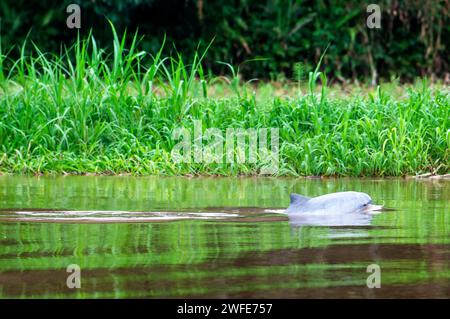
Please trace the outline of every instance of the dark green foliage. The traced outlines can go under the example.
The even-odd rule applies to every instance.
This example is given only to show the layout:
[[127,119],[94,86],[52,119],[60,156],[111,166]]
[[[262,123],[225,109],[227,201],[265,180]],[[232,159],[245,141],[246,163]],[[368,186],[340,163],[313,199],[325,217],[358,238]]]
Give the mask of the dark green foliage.
[[[323,64],[328,76],[334,80],[370,80],[374,83],[381,78],[399,77],[403,80],[410,80],[418,76],[444,77],[449,71],[447,45],[450,27],[447,1],[378,1],[382,11],[381,29],[367,29],[366,24],[366,4],[359,1],[304,1],[278,0],[263,2],[256,0],[239,1],[197,0],[126,0],[122,1],[104,0],[100,1],[81,1],[82,15],[82,32],[86,34],[92,28],[101,47],[111,42],[107,16],[121,32],[126,28],[133,33],[137,27],[145,37],[141,43],[144,49],[153,52],[158,51],[165,33],[169,44],[174,43],[177,50],[188,56],[193,55],[199,42],[207,43],[216,38],[206,58],[206,66],[216,74],[228,71],[226,65],[216,63],[222,61],[236,65],[259,56],[266,59],[244,66],[240,71],[247,78],[257,77],[275,79],[280,76],[296,79],[294,65],[299,61],[306,67],[316,64],[325,47],[331,43]],[[3,0],[0,4],[0,11],[3,48],[21,44],[32,27],[30,38],[45,51],[59,52],[61,40],[68,44],[75,40],[78,31],[68,29],[65,24],[67,4],[78,1],[45,0],[41,1]],[[165,50],[173,50],[174,46],[168,45]]]

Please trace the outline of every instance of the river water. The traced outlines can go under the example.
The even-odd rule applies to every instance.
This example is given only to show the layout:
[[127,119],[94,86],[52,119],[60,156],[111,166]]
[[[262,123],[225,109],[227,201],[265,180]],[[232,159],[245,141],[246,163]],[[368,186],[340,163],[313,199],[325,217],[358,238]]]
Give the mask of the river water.
[[[0,298],[190,298],[385,298],[424,297],[450,298],[450,181],[441,180],[363,179],[223,178],[99,177],[91,176],[35,177],[0,176]],[[347,190],[367,192],[376,204],[381,204],[389,209],[373,216],[365,223],[299,225],[291,221],[282,211],[289,205],[289,192],[312,196]],[[66,271],[69,265],[79,265],[81,288],[69,288],[67,282],[72,273]],[[373,274],[379,281],[381,288],[369,288],[366,283]],[[372,267],[380,267],[375,275]]]

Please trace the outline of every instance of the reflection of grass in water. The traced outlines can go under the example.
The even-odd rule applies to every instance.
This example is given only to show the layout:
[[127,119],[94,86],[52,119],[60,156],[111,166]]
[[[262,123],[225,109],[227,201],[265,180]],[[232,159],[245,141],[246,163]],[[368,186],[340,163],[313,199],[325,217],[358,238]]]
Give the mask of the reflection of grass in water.
[[[363,238],[331,240],[326,238],[327,228],[304,228],[300,230],[291,230],[286,222],[247,224],[188,221],[158,224],[92,224],[0,224],[0,233],[6,233],[15,245],[0,245],[0,270],[5,271],[45,270],[62,271],[69,264],[77,262],[86,273],[92,271],[94,275],[92,282],[88,274],[84,280],[84,288],[106,285],[113,288],[114,292],[99,292],[97,296],[157,296],[218,293],[217,288],[210,285],[214,278],[221,278],[230,284],[221,283],[221,287],[229,293],[255,290],[290,288],[314,288],[350,285],[364,285],[367,277],[364,268],[375,260],[351,261],[347,264],[336,264],[320,263],[320,252],[308,257],[309,250],[300,250],[306,248],[331,249],[333,245],[348,245],[348,249],[352,250],[352,245],[371,243],[375,245],[386,243],[401,244],[425,242],[431,238],[413,237],[419,235],[412,228],[416,223],[417,214],[410,214],[403,228],[368,230],[371,238]],[[432,278],[437,279],[437,274],[430,275],[427,263],[421,260],[394,260],[379,260],[383,273],[383,283],[412,283]],[[269,265],[245,264],[246,258],[256,258],[256,262],[264,261],[278,251],[287,249],[299,250],[298,256],[308,256],[305,264],[298,264],[295,258],[281,261],[281,265]],[[441,235],[439,243],[447,243],[445,225],[432,229],[435,235]],[[439,279],[450,279],[448,268],[440,272]],[[151,288],[159,281],[165,282],[167,288]],[[95,271],[106,270],[105,274],[95,277]],[[80,291],[79,297],[91,295]]]
[[[148,211],[161,209],[170,210],[212,207],[287,207],[289,203],[289,193],[294,192],[308,196],[317,196],[332,192],[352,190],[366,192],[373,198],[374,202],[401,211],[407,209],[428,211],[444,201],[450,201],[450,182],[432,182],[397,179],[393,180],[347,179],[325,179],[321,180],[309,179],[279,178],[203,178],[111,177],[77,177],[73,176],[49,178],[42,177],[38,178],[0,176],[0,184],[2,188],[2,197],[1,208],[33,208],[87,210],[115,210]],[[398,212],[388,212],[375,218],[380,219]]]
[[[367,276],[366,269],[369,261],[364,263],[340,264],[319,264],[248,267],[224,267],[217,271],[211,270],[199,270],[193,265],[183,271],[168,265],[164,270],[159,269],[155,272],[153,268],[146,268],[133,275],[133,269],[125,273],[112,272],[94,277],[87,275],[83,277],[83,289],[79,291],[68,291],[61,293],[47,292],[42,296],[53,297],[75,296],[79,298],[88,297],[114,297],[118,298],[131,297],[177,297],[201,295],[219,295],[243,292],[256,292],[268,290],[273,292],[279,289],[347,287],[351,286],[365,288]],[[382,269],[382,285],[416,284],[429,281],[438,282],[444,282],[450,280],[450,271],[446,270],[430,274],[427,265],[420,261],[383,261],[381,265]],[[95,287],[104,287],[96,292]],[[105,291],[105,287],[113,288]]]
[[2,255],[30,254],[32,258],[16,258],[0,259],[0,269],[47,269],[64,267],[74,260],[84,268],[113,268],[129,266],[133,267],[160,264],[199,264],[209,260],[233,259],[246,252],[257,251],[267,251],[292,248],[296,249],[316,247],[324,247],[328,245],[375,244],[389,243],[400,244],[449,243],[447,225],[450,221],[450,215],[444,214],[445,220],[425,232],[417,231],[415,224],[426,223],[425,214],[409,214],[409,218],[401,227],[363,230],[369,237],[335,238],[331,239],[327,238],[328,228],[320,227],[309,227],[291,230],[286,222],[248,224],[244,223],[188,221],[181,222],[138,224],[59,224],[55,223],[39,224],[0,224],[1,231],[17,244],[13,245],[1,245],[0,250]]
[[65,267],[71,260],[84,268],[96,268],[99,264],[103,268],[113,268],[129,266],[135,267],[144,265],[165,264],[198,264],[210,260],[225,258],[232,259],[247,251],[260,250],[271,250],[296,246],[293,242],[299,242],[292,238],[287,223],[259,223],[255,225],[250,225],[239,223],[220,223],[196,221],[181,222],[136,224],[60,224],[55,223],[43,224],[0,224],[0,229],[11,236],[11,230],[20,229],[14,237],[17,245],[0,247],[1,255],[17,252],[16,248],[20,249],[19,254],[36,254],[35,258],[7,259],[0,259],[0,269],[4,270],[13,269],[48,269]]
[[[367,191],[375,199],[397,210],[376,215],[372,225],[393,227],[349,231],[356,233],[363,232],[366,237],[326,237],[337,232],[327,228],[313,227],[292,230],[286,222],[266,222],[254,223],[187,221],[147,224],[66,224],[0,223],[0,233],[7,237],[0,239],[0,269],[2,273],[21,273],[31,270],[65,271],[67,265],[77,263],[87,273],[91,272],[93,278],[83,277],[85,287],[92,287],[97,292],[84,291],[76,292],[78,296],[152,296],[200,294],[216,291],[211,285],[214,278],[223,278],[222,289],[228,292],[271,289],[355,285],[365,285],[365,267],[372,262],[379,263],[383,270],[382,277],[383,284],[408,283],[449,279],[449,267],[441,261],[445,255],[439,247],[425,244],[450,244],[450,217],[448,203],[449,183],[414,182],[401,180],[389,181],[343,180],[313,181],[282,179],[247,179],[231,180],[215,179],[89,178],[59,178],[53,179],[13,178],[2,176],[0,180],[2,187],[2,207],[45,207],[49,202],[59,207],[90,209],[142,209],[156,206],[177,208],[213,206],[252,206],[279,207],[285,205],[286,195],[291,189],[307,195],[317,195],[332,191],[351,189]],[[390,245],[404,251],[416,247],[411,256],[386,255],[384,249]],[[357,246],[363,253],[384,244],[379,253],[350,256]],[[333,264],[326,256],[338,250],[342,255],[342,259]],[[22,293],[26,296],[31,288],[25,282]],[[168,286],[158,288],[157,280],[165,280]],[[7,296],[8,287],[2,287],[0,296]],[[58,296],[50,287],[46,293],[50,296]],[[104,291],[98,288],[103,286],[109,287]]]
[[[128,287],[133,287],[133,291],[128,291],[120,286],[113,296],[122,297],[157,297],[198,295],[207,294],[233,293],[245,291],[254,291],[270,289],[303,288],[320,288],[338,286],[365,285],[365,278],[366,274],[363,268],[358,267],[359,277],[350,278],[348,272],[356,267],[344,265],[331,265],[311,264],[302,266],[295,265],[283,266],[233,268],[216,271],[199,271],[195,269],[180,271],[168,268],[166,273],[159,272],[155,275],[150,268],[148,273],[135,275],[110,274],[105,278],[101,278],[107,282],[114,281],[126,283]],[[156,289],[152,287],[158,287],[162,280],[165,284],[165,289]],[[89,278],[87,280],[86,287],[90,286]],[[112,296],[110,291],[103,296]],[[339,281],[339,276],[346,279]],[[217,279],[223,277],[223,281]]]

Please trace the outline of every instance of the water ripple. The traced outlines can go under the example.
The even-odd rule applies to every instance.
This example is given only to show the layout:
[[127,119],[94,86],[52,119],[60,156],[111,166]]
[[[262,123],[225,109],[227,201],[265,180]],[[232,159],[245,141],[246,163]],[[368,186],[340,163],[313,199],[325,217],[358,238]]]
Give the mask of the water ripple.
[[4,210],[0,212],[0,221],[4,221],[17,222],[21,221],[34,222],[90,222],[94,223],[135,222],[152,222],[182,220],[190,219],[195,220],[248,220],[256,217],[260,218],[265,217],[270,219],[271,215],[276,221],[281,210],[273,210],[269,211],[264,209],[234,208],[221,208],[213,211],[137,211],[93,210],[30,210],[16,210],[12,209],[8,210]]

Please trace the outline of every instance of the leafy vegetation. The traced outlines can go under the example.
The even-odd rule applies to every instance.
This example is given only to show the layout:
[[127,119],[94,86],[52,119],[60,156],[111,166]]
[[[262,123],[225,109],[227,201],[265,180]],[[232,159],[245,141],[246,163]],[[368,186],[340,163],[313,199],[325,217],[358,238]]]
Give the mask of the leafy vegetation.
[[[228,64],[232,77],[210,77],[203,69],[202,64],[207,48],[199,48],[189,63],[180,54],[163,57],[163,46],[154,55],[139,49],[138,34],[119,36],[112,26],[114,40],[111,53],[100,48],[93,35],[78,40],[73,47],[63,49],[61,54],[46,53],[28,40],[20,47],[20,55],[16,60],[6,51],[0,52],[0,170],[4,172],[37,174],[46,173],[118,173],[174,175],[183,174],[253,175],[260,171],[261,164],[194,163],[176,164],[170,153],[176,143],[172,138],[172,132],[179,127],[191,128],[194,120],[201,120],[203,129],[214,127],[224,132],[228,128],[280,128],[280,175],[377,176],[413,174],[430,171],[436,173],[448,172],[450,142],[448,89],[437,86],[433,90],[425,79],[406,91],[407,97],[395,96],[379,88],[364,95],[336,96],[336,89],[330,89],[320,63],[309,75],[307,83],[295,84],[288,96],[259,96],[260,90],[251,83],[239,82],[239,69]],[[225,87],[227,93],[221,95],[220,90]]]

